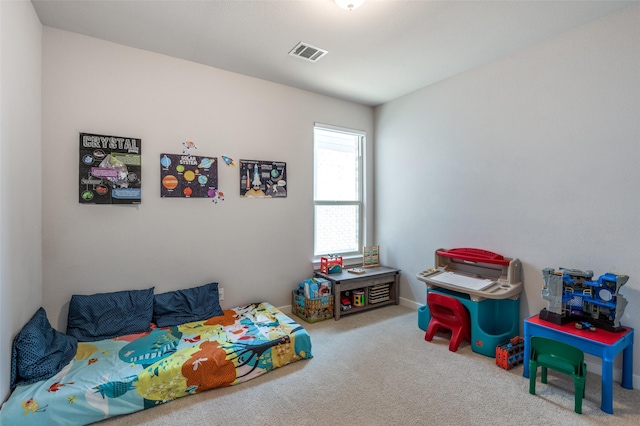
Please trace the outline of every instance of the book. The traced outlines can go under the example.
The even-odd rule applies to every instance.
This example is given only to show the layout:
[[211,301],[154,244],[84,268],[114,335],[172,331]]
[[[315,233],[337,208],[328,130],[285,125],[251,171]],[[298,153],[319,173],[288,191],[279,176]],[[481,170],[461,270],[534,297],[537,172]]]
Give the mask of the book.
[[347,269],[347,272],[357,274],[363,274],[365,273],[365,269],[363,268],[357,267],[359,268],[353,268]]

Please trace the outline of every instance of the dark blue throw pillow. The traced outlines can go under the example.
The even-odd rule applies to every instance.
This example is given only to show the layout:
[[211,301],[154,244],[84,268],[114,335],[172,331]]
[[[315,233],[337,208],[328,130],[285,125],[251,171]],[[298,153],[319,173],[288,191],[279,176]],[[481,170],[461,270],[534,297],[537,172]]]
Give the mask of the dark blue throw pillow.
[[96,341],[130,334],[150,331],[150,326],[153,314],[153,288],[143,290],[137,290],[123,291],[90,295],[73,295],[70,302],[67,325],[67,334],[75,337],[82,342]]
[[223,311],[219,304],[218,283],[211,283],[202,286],[159,294],[154,296],[154,322],[160,327],[164,327],[178,325],[190,322],[205,320],[212,317],[223,315]]
[[19,385],[26,385],[51,378],[66,366],[75,356],[78,342],[75,337],[68,336],[52,328],[46,314],[45,310],[41,307],[23,328],[14,339],[12,349],[10,386],[12,390]]

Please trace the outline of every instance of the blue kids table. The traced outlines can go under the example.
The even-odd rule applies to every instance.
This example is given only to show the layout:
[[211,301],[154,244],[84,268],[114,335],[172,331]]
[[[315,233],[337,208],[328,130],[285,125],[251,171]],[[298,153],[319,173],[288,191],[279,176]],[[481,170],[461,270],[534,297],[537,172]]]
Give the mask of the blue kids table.
[[602,358],[602,377],[601,410],[613,415],[613,360],[621,351],[623,358],[621,387],[628,389],[633,389],[633,352],[634,328],[625,327],[625,331],[613,332],[599,329],[594,332],[584,329],[580,330],[575,328],[575,321],[563,325],[559,325],[543,320],[537,314],[524,320],[524,365],[523,376],[529,379],[530,340],[532,336],[539,336],[561,341],[574,346],[588,354]]

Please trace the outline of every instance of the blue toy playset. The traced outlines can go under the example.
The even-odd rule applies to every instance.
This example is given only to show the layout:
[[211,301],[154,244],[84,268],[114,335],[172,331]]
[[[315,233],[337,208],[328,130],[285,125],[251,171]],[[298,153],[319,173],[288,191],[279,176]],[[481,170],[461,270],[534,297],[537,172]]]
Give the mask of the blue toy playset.
[[545,282],[542,291],[542,298],[548,301],[547,306],[540,313],[541,319],[560,325],[575,321],[589,329],[595,327],[615,332],[624,330],[620,323],[623,314],[628,301],[619,292],[621,288],[628,280],[629,276],[607,272],[600,276],[597,280],[593,280],[593,271],[589,270],[585,271],[574,269],[561,268],[557,270],[546,268],[541,271]]

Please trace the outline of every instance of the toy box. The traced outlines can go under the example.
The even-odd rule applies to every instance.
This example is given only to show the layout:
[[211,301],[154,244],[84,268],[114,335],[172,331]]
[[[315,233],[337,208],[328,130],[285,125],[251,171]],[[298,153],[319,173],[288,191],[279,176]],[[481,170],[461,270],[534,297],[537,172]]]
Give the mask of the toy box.
[[322,321],[333,317],[334,313],[334,300],[333,295],[324,296],[314,299],[306,298],[303,294],[299,294],[298,291],[293,291],[292,296],[292,313],[310,323]]
[[342,256],[330,256],[328,257],[321,257],[320,268],[320,273],[331,274],[342,273]]
[[516,336],[509,341],[509,342],[496,347],[496,364],[506,370],[511,369],[524,361],[524,340],[521,336]]

